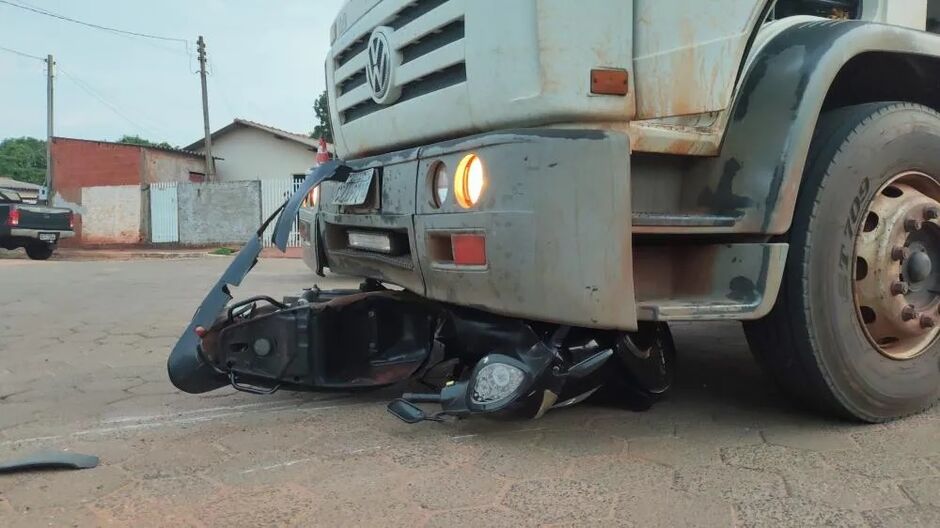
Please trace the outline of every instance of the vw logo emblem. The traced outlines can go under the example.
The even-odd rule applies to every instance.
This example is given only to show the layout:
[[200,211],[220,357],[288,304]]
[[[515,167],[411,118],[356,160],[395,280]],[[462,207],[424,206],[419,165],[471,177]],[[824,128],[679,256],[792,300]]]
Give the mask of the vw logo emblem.
[[390,36],[394,33],[394,29],[387,27],[380,27],[375,29],[369,40],[366,72],[367,81],[372,91],[372,98],[376,103],[386,105],[394,103],[401,96],[401,89],[395,83],[395,72],[400,63],[400,54],[392,48]]

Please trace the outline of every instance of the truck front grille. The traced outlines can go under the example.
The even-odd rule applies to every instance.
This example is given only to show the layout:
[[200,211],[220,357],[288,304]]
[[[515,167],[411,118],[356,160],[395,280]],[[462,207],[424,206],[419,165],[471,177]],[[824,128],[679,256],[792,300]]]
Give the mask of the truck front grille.
[[[384,0],[388,2],[397,2],[403,5],[375,26],[351,29],[360,32],[358,39],[335,53],[332,62],[337,108],[342,125],[406,101],[466,82],[467,78],[464,47],[465,29],[463,0]],[[380,105],[374,102],[366,74],[368,62],[368,43],[374,29],[381,26],[394,28],[393,44],[402,57],[398,82],[402,89],[402,96],[391,105]]]

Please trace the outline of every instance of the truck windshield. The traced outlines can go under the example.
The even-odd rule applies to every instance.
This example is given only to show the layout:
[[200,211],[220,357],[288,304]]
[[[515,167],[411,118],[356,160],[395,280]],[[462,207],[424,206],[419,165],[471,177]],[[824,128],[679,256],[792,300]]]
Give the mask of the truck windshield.
[[0,190],[0,202],[7,203],[22,203],[22,199],[20,195],[14,191],[4,190]]

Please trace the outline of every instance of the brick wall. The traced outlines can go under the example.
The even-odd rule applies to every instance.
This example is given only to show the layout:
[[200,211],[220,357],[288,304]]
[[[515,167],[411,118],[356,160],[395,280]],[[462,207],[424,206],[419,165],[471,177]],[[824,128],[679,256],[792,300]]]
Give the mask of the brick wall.
[[[72,208],[76,213],[76,238],[63,240],[63,245],[101,245],[142,243],[147,230],[147,204],[140,199],[146,183],[173,181],[184,182],[189,180],[190,172],[202,172],[203,162],[199,156],[138,146],[67,138],[53,138],[52,151],[56,205]],[[138,190],[134,193],[127,187],[133,187]],[[93,203],[85,203],[86,199],[92,199]]]
[[56,189],[128,185],[141,184],[142,148],[137,146],[61,138],[54,138],[52,147],[53,167]]

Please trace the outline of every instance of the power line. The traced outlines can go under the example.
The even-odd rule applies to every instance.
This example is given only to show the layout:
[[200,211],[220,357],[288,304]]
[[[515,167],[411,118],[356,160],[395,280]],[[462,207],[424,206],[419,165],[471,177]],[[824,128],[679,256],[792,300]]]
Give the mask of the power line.
[[222,103],[232,116],[237,117],[237,114],[234,109],[234,106],[231,101],[227,96],[226,91],[224,88],[224,83],[217,75],[216,65],[212,59],[207,57],[208,64],[210,68],[209,72],[209,77],[215,90],[216,94],[220,96]]
[[[0,4],[4,4],[13,7],[34,13],[77,24],[91,28],[105,31],[128,37],[135,37],[154,40],[182,43],[185,49],[184,53],[192,60],[192,54],[190,50],[190,42],[185,39],[151,34],[126,30],[79,20],[43,9],[38,7],[15,2],[8,0],[0,0]],[[160,46],[155,43],[150,43],[150,45],[166,51],[176,52],[178,50],[173,50]]]
[[46,58],[36,56],[1,46],[0,45],[0,50],[9,52],[23,57],[32,59],[44,62],[46,62]]
[[97,29],[115,33],[140,37],[158,40],[179,42],[184,43],[187,47],[187,52],[189,42],[184,39],[150,34],[120,29],[79,20],[43,9],[29,6],[6,0],[0,0],[0,3],[35,13]]
[[135,121],[129,117],[115,105],[109,102],[89,85],[68,72],[60,66],[58,71],[61,73],[87,94],[94,98],[107,107],[115,114],[123,119],[138,129],[155,136],[160,136],[154,130]]
[[[190,61],[190,70],[192,65],[193,55],[190,50],[190,42],[185,39],[156,35],[124,30],[103,25],[86,22],[52,12],[33,5],[26,4],[25,2],[15,2],[8,0],[0,0],[0,4],[3,4],[53,18],[78,24],[95,29],[99,29],[119,35],[126,38],[137,37],[143,39],[138,41],[166,52],[186,54]],[[183,51],[175,48],[170,48],[151,41],[155,40],[181,43],[185,46]]]

